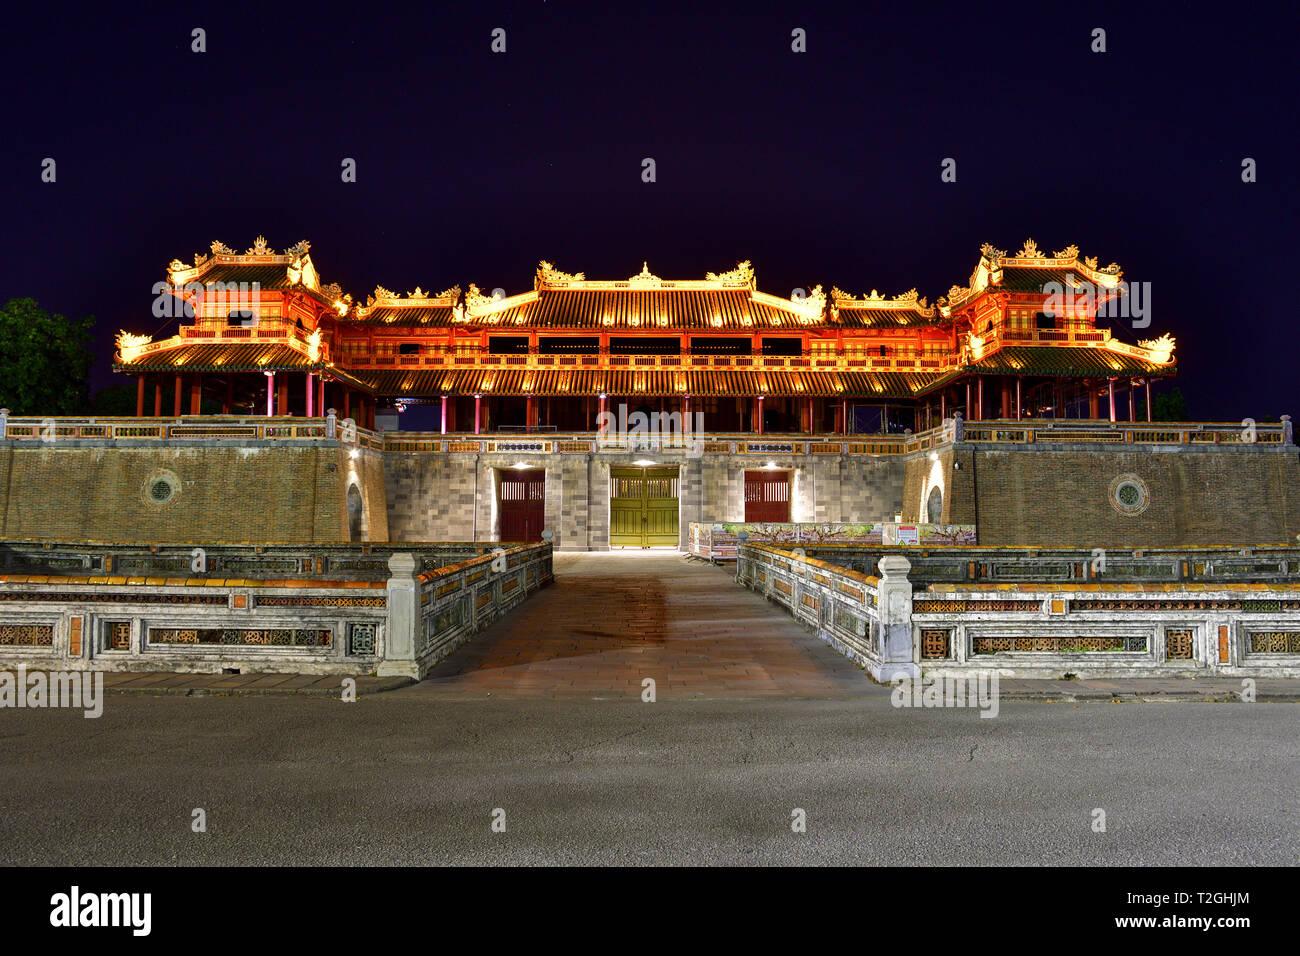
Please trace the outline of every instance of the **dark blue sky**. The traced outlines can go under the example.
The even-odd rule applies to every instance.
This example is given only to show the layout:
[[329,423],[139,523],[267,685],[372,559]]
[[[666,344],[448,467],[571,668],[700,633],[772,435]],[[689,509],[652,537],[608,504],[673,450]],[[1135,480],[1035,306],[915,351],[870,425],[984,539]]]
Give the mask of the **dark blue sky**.
[[[307,237],[320,273],[362,299],[378,283],[399,291],[472,283],[513,293],[529,288],[539,258],[595,278],[626,278],[648,263],[662,277],[698,277],[752,258],[761,288],[781,295],[816,283],[895,294],[914,286],[932,300],[968,278],[984,241],[1014,252],[1029,235],[1050,251],[1076,242],[1083,253],[1122,264],[1127,280],[1152,282],[1152,326],[1139,332],[1116,326],[1123,340],[1173,332],[1192,417],[1231,420],[1300,412],[1294,397],[1296,339],[1290,302],[1296,254],[1295,12],[1277,7],[1194,7],[1203,14],[1104,5],[972,6],[958,12],[912,6],[706,5],[678,13],[663,4],[581,4],[535,1],[388,14],[360,5],[211,5],[88,13],[51,4],[29,5],[5,26],[0,199],[7,223],[0,241],[0,298],[32,295],[52,310],[99,317],[97,385],[106,384],[115,330],[154,331],[151,288],[173,256],[188,260],[217,237],[242,252],[260,232],[278,249]],[[1090,53],[1092,28],[1106,29],[1108,53]],[[358,182],[340,182],[342,158],[357,159]],[[190,53],[192,28],[207,30],[207,53]],[[957,159],[957,183],[940,182],[942,158]],[[806,29],[808,53],[791,53],[791,29]],[[1258,183],[1241,182],[1242,158],[1258,161]],[[41,160],[57,160],[57,184],[40,182]],[[506,29],[507,53],[489,51],[493,28]],[[641,182],[642,158],[656,159],[657,183]]]

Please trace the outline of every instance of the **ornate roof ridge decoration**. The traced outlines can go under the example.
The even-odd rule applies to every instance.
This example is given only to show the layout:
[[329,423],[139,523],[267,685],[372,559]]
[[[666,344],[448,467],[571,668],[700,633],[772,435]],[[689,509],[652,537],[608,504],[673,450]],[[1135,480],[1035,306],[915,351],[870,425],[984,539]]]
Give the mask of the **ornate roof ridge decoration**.
[[663,285],[663,279],[649,271],[648,266],[648,261],[643,261],[643,268],[639,274],[629,277],[627,281],[634,285],[644,287],[657,287]]
[[584,281],[585,275],[581,272],[571,274],[563,272],[555,268],[551,262],[544,260],[540,260],[537,272],[537,279],[539,283],[548,285]]
[[275,250],[267,245],[267,241],[264,236],[259,234],[256,238],[253,246],[246,250],[245,255],[250,256],[262,256],[267,255],[272,256],[276,255]]
[[153,339],[151,335],[138,334],[130,333],[124,330],[119,330],[116,339],[116,345],[119,352],[131,349],[138,349],[151,343]]
[[837,287],[832,287],[831,300],[837,312],[839,307],[895,311],[914,311],[920,315],[928,318],[934,316],[934,307],[930,306],[926,297],[919,296],[916,287],[887,299],[874,288],[869,295],[864,294],[860,301],[855,295],[845,292]]
[[801,300],[789,299],[791,309],[805,318],[820,319],[827,313],[827,296],[822,285],[817,283]]
[[1027,238],[1021,249],[1016,254],[1015,258],[1042,259],[1048,258],[1037,246],[1036,242],[1031,238]]
[[735,269],[722,273],[706,272],[706,280],[727,283],[742,283],[752,288],[756,284],[755,275],[751,260],[745,260],[738,263]]
[[1176,346],[1175,338],[1168,332],[1155,339],[1138,340],[1138,347],[1146,350],[1151,353],[1152,360],[1158,364],[1168,364],[1172,359],[1173,352]]

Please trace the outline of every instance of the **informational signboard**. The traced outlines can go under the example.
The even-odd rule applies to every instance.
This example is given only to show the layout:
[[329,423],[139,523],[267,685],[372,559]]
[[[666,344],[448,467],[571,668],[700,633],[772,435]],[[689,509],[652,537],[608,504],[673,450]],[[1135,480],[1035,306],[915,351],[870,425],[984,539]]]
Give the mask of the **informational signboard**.
[[901,524],[897,526],[896,539],[896,543],[900,545],[915,545],[919,544],[919,528],[915,525],[907,525]]

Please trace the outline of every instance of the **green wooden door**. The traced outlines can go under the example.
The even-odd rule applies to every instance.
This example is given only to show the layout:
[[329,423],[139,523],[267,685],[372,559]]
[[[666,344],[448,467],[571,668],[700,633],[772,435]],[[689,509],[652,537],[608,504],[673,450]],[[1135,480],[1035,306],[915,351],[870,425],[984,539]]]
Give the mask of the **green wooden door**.
[[678,470],[674,468],[611,468],[610,543],[612,547],[636,547],[679,546]]

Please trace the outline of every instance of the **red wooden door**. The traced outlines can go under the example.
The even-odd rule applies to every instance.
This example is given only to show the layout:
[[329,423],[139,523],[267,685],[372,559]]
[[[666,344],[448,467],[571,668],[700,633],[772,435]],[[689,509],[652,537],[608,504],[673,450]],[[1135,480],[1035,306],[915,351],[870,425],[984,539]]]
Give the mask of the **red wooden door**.
[[745,503],[745,523],[781,523],[790,521],[789,474],[783,471],[746,471],[744,479]]
[[545,469],[503,472],[500,486],[500,540],[507,542],[529,542],[541,540],[541,534],[544,529],[545,493]]

